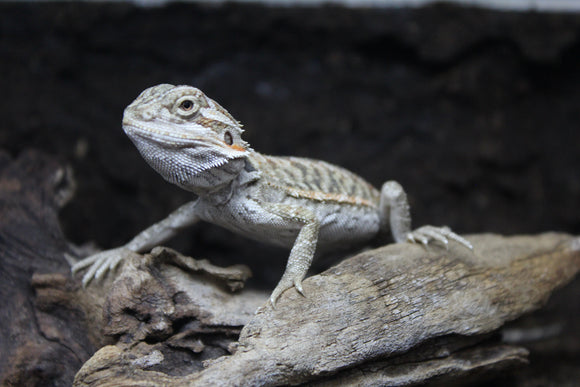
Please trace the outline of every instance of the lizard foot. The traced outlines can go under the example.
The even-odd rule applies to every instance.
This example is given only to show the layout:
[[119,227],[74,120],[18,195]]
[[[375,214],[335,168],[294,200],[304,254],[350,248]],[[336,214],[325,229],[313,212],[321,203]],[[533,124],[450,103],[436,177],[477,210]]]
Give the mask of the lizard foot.
[[302,285],[302,279],[298,278],[293,279],[284,275],[272,293],[269,300],[272,307],[274,308],[277,300],[283,292],[293,287],[295,287],[298,292],[303,296],[305,295]]
[[426,246],[431,240],[435,240],[441,242],[447,247],[450,239],[455,241],[463,245],[473,251],[473,246],[469,241],[455,233],[447,226],[441,227],[426,225],[419,228],[407,234],[407,241],[414,243],[421,243]]
[[120,262],[128,258],[136,253],[124,247],[121,247],[104,251],[85,258],[71,266],[71,271],[74,275],[79,271],[88,268],[82,279],[83,286],[86,287],[93,279],[98,280],[104,277],[107,272],[116,268]]

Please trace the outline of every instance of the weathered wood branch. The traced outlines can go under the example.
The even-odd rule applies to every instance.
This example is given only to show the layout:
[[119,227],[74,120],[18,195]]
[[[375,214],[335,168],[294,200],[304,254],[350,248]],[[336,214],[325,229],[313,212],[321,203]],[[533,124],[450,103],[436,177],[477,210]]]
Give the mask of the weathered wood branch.
[[93,345],[87,336],[85,327],[81,319],[71,319],[75,312],[83,314],[72,297],[69,303],[39,303],[30,282],[34,273],[62,278],[61,282],[51,281],[50,294],[59,293],[58,287],[75,286],[68,278],[69,268],[62,254],[73,252],[61,232],[57,215],[59,210],[72,195],[74,184],[69,170],[50,157],[40,153],[31,151],[24,152],[15,160],[0,150],[0,297],[2,304],[0,311],[0,384],[17,386],[28,385],[65,385],[73,380],[77,368],[81,366],[98,347]]
[[[496,235],[469,235],[476,249],[473,253],[460,246],[452,246],[449,250],[434,246],[427,248],[409,244],[394,244],[360,254],[304,281],[306,299],[294,291],[287,291],[274,309],[263,305],[254,317],[251,312],[260,304],[266,305],[267,294],[245,291],[231,295],[215,280],[205,280],[196,273],[202,265],[173,251],[161,248],[125,266],[113,287],[106,307],[108,332],[118,335],[122,344],[102,348],[77,375],[76,386],[145,383],[178,383],[198,385],[279,385],[303,383],[329,378],[353,384],[361,382],[400,385],[419,383],[444,374],[459,375],[483,368],[494,368],[525,362],[527,352],[523,349],[489,341],[489,334],[508,322],[543,305],[553,290],[570,281],[580,269],[580,239],[563,234],[550,233],[534,236],[503,237]],[[206,363],[204,369],[185,375],[175,375],[174,364],[166,360],[167,339],[182,348],[188,345],[176,344],[183,337],[199,337],[199,348],[203,347],[203,333],[225,334],[242,325],[239,341],[232,340],[230,347],[234,353]],[[185,320],[192,325],[185,329],[174,322]]]

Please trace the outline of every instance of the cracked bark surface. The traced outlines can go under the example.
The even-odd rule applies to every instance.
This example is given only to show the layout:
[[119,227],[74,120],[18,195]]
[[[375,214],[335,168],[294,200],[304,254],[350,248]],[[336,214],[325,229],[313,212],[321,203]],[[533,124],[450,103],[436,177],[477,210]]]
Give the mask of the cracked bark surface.
[[[306,299],[293,290],[285,292],[275,309],[263,305],[253,317],[252,311],[267,300],[268,294],[245,291],[230,296],[213,283],[189,279],[188,269],[176,274],[175,266],[186,268],[178,262],[194,262],[174,251],[158,248],[138,261],[127,264],[114,284],[105,308],[108,319],[108,331],[121,335],[116,345],[103,348],[79,370],[75,386],[144,384],[159,385],[170,383],[193,385],[284,385],[306,383],[330,385],[334,382],[357,384],[413,385],[445,377],[449,380],[511,367],[526,362],[528,351],[523,347],[506,344],[490,335],[507,323],[542,306],[553,290],[569,282],[580,269],[580,239],[565,234],[549,233],[531,236],[470,235],[475,254],[457,245],[449,249],[402,244],[389,245],[359,254],[304,282]],[[174,346],[186,348],[175,343],[184,338],[201,337],[209,332],[225,334],[226,326],[242,328],[238,341],[232,340],[228,348],[233,352],[204,363],[205,367],[184,375],[175,375],[184,368],[176,369],[164,340],[171,340]],[[196,322],[193,327],[176,326],[175,322],[185,319]],[[153,302],[143,300],[144,291],[160,297]],[[140,318],[128,310],[137,303],[141,309]],[[174,302],[175,293],[188,301],[182,306]],[[221,301],[209,306],[213,298]],[[166,320],[159,323],[160,314]]]
[[[35,290],[31,285],[35,273],[52,278],[48,296],[60,299],[59,293],[72,284],[65,278],[68,268],[62,254],[71,251],[60,229],[57,216],[58,211],[71,196],[73,187],[70,172],[52,158],[35,152],[25,152],[14,161],[4,152],[0,151],[0,263],[0,297],[2,301],[0,312],[0,379],[2,385],[40,385],[48,381],[55,381],[54,385],[64,385],[71,380],[76,372],[74,368],[81,366],[97,347],[92,345],[81,321],[72,319],[76,311],[82,314],[72,297],[67,304],[37,302]],[[55,358],[61,362],[61,368],[54,363]]]

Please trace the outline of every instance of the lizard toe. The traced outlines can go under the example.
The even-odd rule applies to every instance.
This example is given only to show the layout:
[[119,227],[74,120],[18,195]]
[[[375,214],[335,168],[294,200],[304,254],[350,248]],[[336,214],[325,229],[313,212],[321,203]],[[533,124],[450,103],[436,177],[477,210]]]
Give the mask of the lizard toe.
[[298,292],[299,293],[303,296],[306,297],[306,295],[303,288],[301,280],[295,280],[294,282],[294,286]]

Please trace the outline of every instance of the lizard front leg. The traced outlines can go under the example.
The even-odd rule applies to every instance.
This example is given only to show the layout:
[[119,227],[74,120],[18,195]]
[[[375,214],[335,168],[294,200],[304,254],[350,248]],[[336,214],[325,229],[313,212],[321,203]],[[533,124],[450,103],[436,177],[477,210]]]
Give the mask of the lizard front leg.
[[472,250],[473,248],[470,242],[455,233],[448,227],[437,227],[429,225],[423,226],[411,232],[411,223],[410,210],[406,194],[400,184],[394,181],[388,181],[382,186],[381,193],[381,216],[385,224],[388,220],[393,237],[396,242],[404,242],[406,241],[415,243],[419,242],[424,245],[428,244],[430,240],[436,240],[447,246],[450,239],[454,240]]
[[95,254],[80,261],[71,266],[71,270],[73,274],[85,268],[90,268],[84,275],[82,281],[84,287],[94,278],[98,280],[104,276],[108,271],[116,268],[120,262],[128,258],[133,254],[147,251],[161,243],[175,236],[180,230],[197,222],[199,218],[196,212],[196,200],[185,204],[180,207],[163,220],[154,224],[140,233],[124,246]]
[[286,290],[295,287],[297,291],[303,295],[302,281],[311,265],[315,253],[320,227],[320,223],[317,217],[310,211],[302,207],[292,205],[269,203],[259,203],[261,207],[270,213],[280,218],[285,222],[301,224],[301,228],[291,250],[285,271],[281,279],[271,295],[270,302],[273,307],[281,294]]

